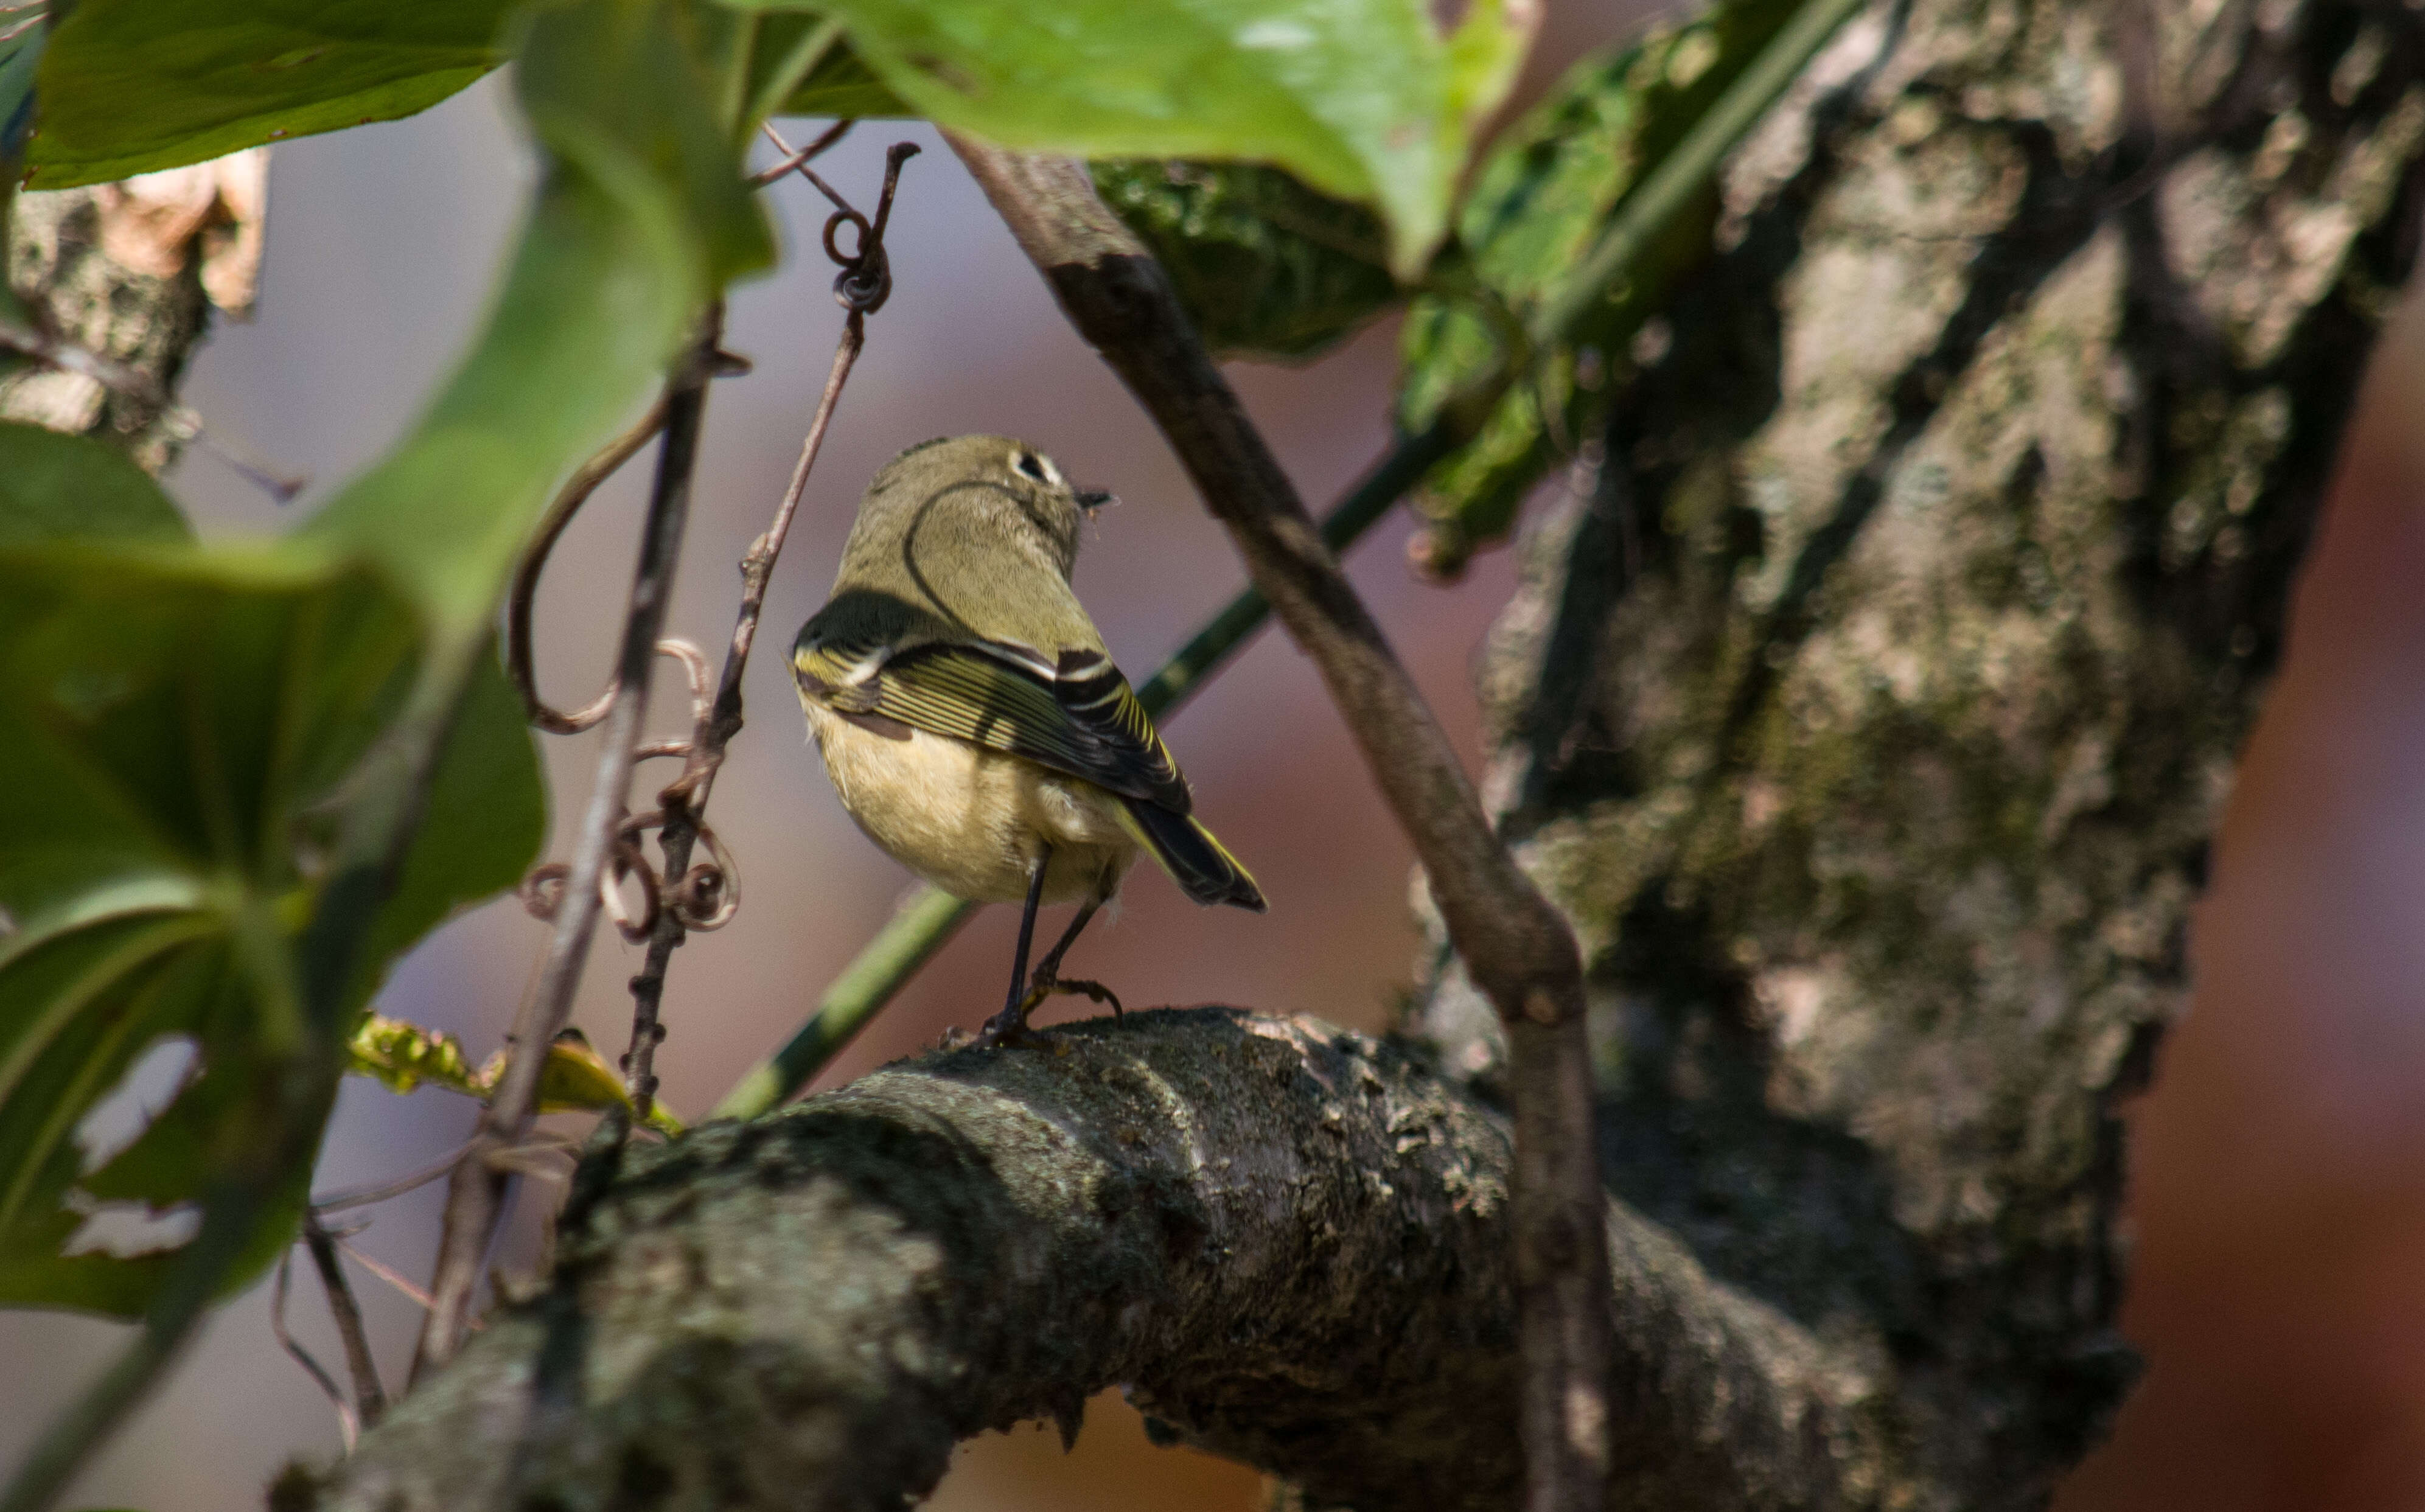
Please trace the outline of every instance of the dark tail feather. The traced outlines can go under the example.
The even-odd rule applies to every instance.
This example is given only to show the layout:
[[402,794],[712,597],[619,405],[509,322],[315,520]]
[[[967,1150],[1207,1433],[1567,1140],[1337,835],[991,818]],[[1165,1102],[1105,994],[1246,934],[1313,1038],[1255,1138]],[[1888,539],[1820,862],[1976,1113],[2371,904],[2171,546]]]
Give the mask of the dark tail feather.
[[1192,818],[1144,800],[1131,800],[1125,805],[1136,834],[1159,862],[1189,896],[1201,905],[1230,904],[1261,913],[1267,905],[1253,878],[1205,827]]

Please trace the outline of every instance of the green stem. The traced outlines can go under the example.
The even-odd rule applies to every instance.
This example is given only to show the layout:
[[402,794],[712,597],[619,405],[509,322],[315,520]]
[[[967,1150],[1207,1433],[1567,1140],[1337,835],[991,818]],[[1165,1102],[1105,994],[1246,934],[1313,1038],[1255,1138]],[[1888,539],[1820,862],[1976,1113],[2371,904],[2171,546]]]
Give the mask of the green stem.
[[[1626,273],[1707,187],[1724,160],[1844,22],[1870,0],[1808,0],[1635,189],[1623,198],[1596,245],[1559,292],[1538,308],[1530,331],[1534,351],[1549,349],[1596,302],[1619,285]],[[931,887],[922,889],[828,988],[812,1018],[769,1058],[753,1069],[713,1112],[715,1118],[749,1118],[766,1112],[796,1093],[845,1046],[976,909]],[[1342,552],[1463,441],[1451,413],[1486,414],[1486,406],[1446,406],[1442,418],[1420,436],[1403,439],[1324,523],[1324,537],[1334,552]],[[1268,604],[1251,587],[1231,601],[1137,691],[1144,705],[1157,718],[1190,696],[1268,617]]]
[[1606,230],[1569,281],[1537,309],[1531,328],[1536,348],[1546,349],[1595,302],[1618,286],[1630,267],[1707,186],[1723,161],[1847,19],[1871,0],[1807,0],[1644,180],[1617,206]]
[[[748,1118],[769,1111],[798,1092],[849,1042],[977,909],[978,906],[923,886],[828,987],[814,1015],[778,1050],[747,1073],[712,1112],[712,1118]],[[1260,592],[1250,587],[1237,595],[1137,690],[1140,701],[1156,719],[1182,704],[1268,619],[1269,606]],[[1437,426],[1415,437],[1402,439],[1323,523],[1323,538],[1334,553],[1343,553],[1458,442],[1445,426]]]

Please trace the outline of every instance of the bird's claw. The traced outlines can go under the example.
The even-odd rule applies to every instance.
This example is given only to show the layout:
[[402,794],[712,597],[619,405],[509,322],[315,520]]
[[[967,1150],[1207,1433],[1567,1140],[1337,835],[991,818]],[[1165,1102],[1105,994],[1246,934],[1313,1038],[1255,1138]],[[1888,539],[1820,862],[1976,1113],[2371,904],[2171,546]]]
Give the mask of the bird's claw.
[[1110,1007],[1116,1019],[1124,1017],[1123,1005],[1116,993],[1100,982],[1084,979],[1065,979],[1039,973],[1020,1000],[988,1021],[973,1042],[980,1049],[993,1049],[1033,1040],[1036,1037],[1027,1024],[1028,1017],[1052,995],[1082,995]]

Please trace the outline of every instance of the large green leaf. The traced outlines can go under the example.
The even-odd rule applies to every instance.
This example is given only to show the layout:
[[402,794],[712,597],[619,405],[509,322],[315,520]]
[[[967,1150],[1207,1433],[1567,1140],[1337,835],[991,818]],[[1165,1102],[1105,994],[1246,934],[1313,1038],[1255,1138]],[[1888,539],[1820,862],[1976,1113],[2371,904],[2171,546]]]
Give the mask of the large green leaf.
[[77,537],[177,541],[191,539],[182,515],[154,480],[120,449],[89,437],[66,435],[32,425],[0,422],[0,547]]
[[[417,640],[410,614],[365,575],[269,555],[67,546],[0,555],[0,595],[20,612],[0,653],[0,905],[18,925],[0,949],[0,1300],[120,1311],[140,1301],[157,1259],[128,1272],[111,1256],[60,1254],[96,1194],[80,1193],[76,1125],[142,1051],[167,1035],[190,1037],[205,1069],[171,1108],[194,1131],[172,1162],[146,1155],[151,1180],[120,1184],[117,1197],[165,1206],[190,1199],[228,1155],[223,1147],[243,1102],[229,1090],[260,1066],[289,1054],[303,1034],[288,941],[312,906],[311,855],[329,821],[321,807],[398,700]],[[212,1100],[222,1118],[193,1118],[196,1098]]]
[[0,197],[9,193],[19,173],[12,166],[19,162],[32,123],[35,75],[48,38],[47,24],[34,24],[0,43],[0,171],[8,182],[0,185]]
[[419,425],[395,451],[340,495],[306,528],[311,537],[380,563],[410,594],[441,634],[459,641],[482,633],[531,529],[565,470],[609,431],[664,370],[709,299],[731,279],[772,263],[773,238],[711,102],[716,98],[682,8],[650,0],[592,0],[538,12],[519,56],[518,100],[550,158],[545,178],[486,330]]
[[1524,497],[1580,438],[1593,434],[1605,406],[1629,375],[1629,344],[1685,271],[1707,257],[1716,211],[1714,195],[1669,226],[1661,241],[1546,350],[1529,350],[1522,333],[1541,306],[1559,295],[1618,206],[1792,17],[1800,0],[1727,0],[1687,24],[1657,30],[1634,45],[1580,63],[1553,95],[1514,128],[1485,162],[1457,217],[1457,265],[1442,281],[1454,291],[1418,298],[1404,329],[1400,423],[1409,433],[1423,430],[1454,397],[1486,388],[1494,374],[1520,377],[1480,422],[1475,436],[1426,477],[1421,507],[1431,518],[1429,566],[1453,572],[1472,551],[1504,538]]
[[[304,1034],[293,944],[319,901],[326,857],[348,783],[403,700],[421,640],[410,609],[368,573],[299,554],[68,544],[0,551],[0,596],[12,609],[0,657],[0,901],[15,928],[0,941],[0,1304],[62,1306],[130,1315],[140,1311],[174,1251],[126,1257],[62,1252],[96,1202],[137,1202],[156,1211],[194,1202],[235,1157],[261,1085]],[[454,909],[513,885],[537,850],[545,816],[535,750],[503,675],[488,658],[435,771],[425,822],[376,925],[349,1001],[365,1001],[393,957]],[[96,1170],[86,1171],[76,1126],[148,1047],[172,1036],[198,1048],[197,1069],[142,1135]],[[288,1237],[296,1209],[289,1200],[250,1245],[233,1278],[273,1256]],[[308,1167],[288,1174],[294,1197]]]
[[1207,346],[1219,356],[1285,362],[1309,361],[1399,300],[1403,293],[1389,271],[1386,232],[1365,208],[1310,191],[1279,169],[1254,166],[1125,159],[1095,162],[1091,174],[1105,202],[1146,242],[1167,271]]
[[[262,1214],[235,1271],[285,1242],[310,1144],[259,1128],[268,1086],[324,1065],[332,1092],[344,1034],[393,956],[456,905],[511,884],[529,861],[544,818],[529,736],[485,646],[497,595],[554,482],[639,399],[728,279],[771,259],[771,242],[714,100],[740,95],[740,79],[709,77],[703,35],[731,56],[732,35],[668,0],[589,0],[539,12],[521,44],[520,99],[550,162],[496,309],[471,354],[407,440],[283,548],[243,552],[69,543],[0,553],[0,907],[15,924],[0,953],[0,1300],[126,1312],[147,1305],[171,1260],[65,1254],[60,1247],[96,1201],[216,1204],[238,1158],[253,1161],[240,1212]],[[72,1141],[76,1124],[145,1048],[171,1035],[193,1040],[200,1066],[150,1133],[92,1171]],[[363,915],[364,887],[408,833],[399,877],[377,912]],[[261,1151],[303,1151],[264,1177]],[[414,772],[431,773],[426,804],[410,801]]]
[[513,0],[78,0],[53,35],[39,72],[40,122],[29,157],[30,187],[52,188],[101,182],[210,158],[260,143],[410,115],[459,90],[503,60],[498,32]]
[[1400,277],[1413,277],[1441,237],[1474,126],[1504,95],[1528,38],[1507,0],[1473,0],[1453,35],[1442,37],[1424,0],[1069,0],[1045,7],[1016,0],[728,0],[750,8],[819,10],[845,21],[854,51],[893,93],[937,122],[1017,148],[1068,152],[1090,157],[1164,157],[1274,163],[1322,192],[1376,207],[1389,227],[1389,265]]
[[[915,117],[917,113],[887,88],[872,69],[845,45],[837,46],[820,60],[804,80],[788,94],[776,115],[869,119]],[[769,21],[793,19],[811,25],[817,18],[806,14],[798,17],[768,17]]]

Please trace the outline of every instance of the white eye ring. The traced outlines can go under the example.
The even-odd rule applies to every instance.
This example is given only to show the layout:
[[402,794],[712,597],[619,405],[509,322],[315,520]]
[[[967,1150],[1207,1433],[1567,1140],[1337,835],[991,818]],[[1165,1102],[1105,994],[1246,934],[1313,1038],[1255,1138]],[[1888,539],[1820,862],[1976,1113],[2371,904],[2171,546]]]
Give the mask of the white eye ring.
[[1023,449],[1014,449],[1010,459],[1013,470],[1036,481],[1056,487],[1061,486],[1062,480],[1057,469],[1051,459],[1038,453]]

